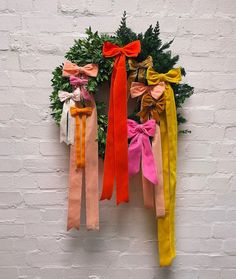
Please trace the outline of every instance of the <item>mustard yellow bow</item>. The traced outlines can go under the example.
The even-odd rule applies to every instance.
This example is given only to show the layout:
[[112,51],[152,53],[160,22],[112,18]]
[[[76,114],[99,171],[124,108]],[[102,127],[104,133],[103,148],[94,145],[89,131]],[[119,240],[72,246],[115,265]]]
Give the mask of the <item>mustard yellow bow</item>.
[[164,93],[166,103],[165,106],[165,110],[160,116],[161,143],[162,149],[163,172],[164,184],[165,208],[166,215],[162,218],[158,218],[158,235],[160,266],[170,266],[176,254],[175,245],[175,204],[176,182],[176,170],[177,148],[177,119],[174,93],[170,83],[179,83],[181,80],[181,68],[173,69],[164,74],[156,72],[151,66],[147,71],[147,80],[149,85],[156,85],[164,81],[166,86]]
[[170,70],[166,73],[165,74],[156,72],[152,67],[149,67],[147,71],[147,75],[146,77],[148,81],[148,85],[155,85],[159,83],[159,82],[163,82],[178,83],[181,81],[181,69],[179,68],[172,69]]

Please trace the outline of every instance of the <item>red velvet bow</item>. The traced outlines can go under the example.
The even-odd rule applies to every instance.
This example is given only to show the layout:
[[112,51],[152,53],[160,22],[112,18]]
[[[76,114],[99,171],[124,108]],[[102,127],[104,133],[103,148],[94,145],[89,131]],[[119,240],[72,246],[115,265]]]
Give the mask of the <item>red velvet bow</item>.
[[114,66],[111,81],[108,126],[105,158],[104,167],[104,172],[103,189],[101,199],[110,199],[112,196],[114,180],[116,180],[117,192],[117,204],[124,202],[128,202],[129,198],[128,191],[128,153],[127,130],[127,85],[126,62],[126,56],[131,57],[136,57],[139,53],[141,49],[140,41],[137,40],[128,44],[124,47],[120,47],[109,42],[105,42],[103,45],[103,55],[106,57],[115,57]]

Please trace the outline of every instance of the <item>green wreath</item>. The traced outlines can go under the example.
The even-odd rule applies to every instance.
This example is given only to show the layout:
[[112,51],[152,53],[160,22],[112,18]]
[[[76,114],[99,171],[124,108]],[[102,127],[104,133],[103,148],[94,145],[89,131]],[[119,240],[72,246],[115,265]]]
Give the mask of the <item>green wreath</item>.
[[[65,55],[66,59],[78,65],[82,66],[90,63],[99,64],[99,71],[97,77],[91,77],[87,85],[87,90],[92,94],[96,94],[100,86],[106,82],[110,81],[112,71],[113,59],[104,58],[102,54],[102,47],[104,42],[107,41],[120,45],[125,45],[135,40],[140,40],[141,44],[141,52],[136,59],[139,63],[144,60],[149,56],[152,56],[153,60],[153,68],[160,73],[166,73],[179,61],[179,55],[173,56],[170,50],[168,50],[173,40],[167,43],[163,44],[159,37],[160,33],[159,27],[159,23],[157,22],[155,27],[150,26],[145,33],[141,33],[137,34],[127,27],[126,22],[126,13],[124,12],[120,25],[114,36],[107,35],[105,34],[99,35],[98,32],[93,33],[90,27],[86,31],[87,38],[75,40],[75,43]],[[52,84],[53,90],[50,96],[50,107],[52,111],[52,115],[58,125],[59,125],[61,117],[63,105],[58,96],[58,91],[63,90],[71,93],[73,89],[69,82],[68,78],[62,76],[62,69],[63,65],[59,65],[53,72]],[[105,152],[106,138],[108,119],[106,112],[106,105],[102,102],[96,101],[98,116],[98,142],[99,156],[104,158]],[[185,83],[179,84],[171,84],[175,94],[176,109],[180,108],[187,97],[188,99],[193,93],[193,87],[192,87]],[[137,101],[136,107],[132,114],[128,117],[137,120],[136,114],[140,109],[140,102]],[[177,112],[178,125],[186,122],[186,120],[180,112]],[[181,68],[182,75],[186,75],[184,68]],[[188,130],[181,130],[182,133],[186,133],[191,132]],[[127,71],[129,71],[128,66],[127,67]]]

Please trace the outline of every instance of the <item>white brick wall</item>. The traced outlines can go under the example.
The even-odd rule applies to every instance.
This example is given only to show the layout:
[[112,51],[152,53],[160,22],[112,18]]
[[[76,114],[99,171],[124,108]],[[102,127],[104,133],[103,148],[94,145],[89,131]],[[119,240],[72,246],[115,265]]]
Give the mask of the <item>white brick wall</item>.
[[[0,279],[59,279],[132,279],[236,279],[236,273],[236,120],[236,20],[236,0],[156,0],[96,0],[83,1],[71,0],[0,0]],[[80,232],[66,232],[68,153],[67,147],[59,144],[59,132],[50,116],[49,101],[51,72],[55,66],[62,62],[64,54],[75,38],[82,35],[85,27],[91,26],[102,32],[113,32],[118,26],[123,10],[128,10],[128,24],[136,31],[143,31],[157,20],[160,21],[161,35],[164,40],[176,37],[171,50],[180,55],[180,64],[186,67],[188,75],[185,79],[195,87],[196,94],[186,102],[184,110],[189,121],[185,126],[193,131],[191,135],[180,135],[179,146],[178,184],[176,217],[177,239],[177,257],[172,268],[159,269],[156,247],[156,225],[153,217],[153,213],[143,208],[139,178],[132,179],[130,204],[117,207],[112,203],[100,202],[101,232],[87,232],[83,226]]]

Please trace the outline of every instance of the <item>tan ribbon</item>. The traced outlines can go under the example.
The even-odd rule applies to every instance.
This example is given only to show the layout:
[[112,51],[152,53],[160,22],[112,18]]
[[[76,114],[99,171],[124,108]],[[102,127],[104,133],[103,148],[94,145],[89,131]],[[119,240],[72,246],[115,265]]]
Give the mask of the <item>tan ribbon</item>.
[[[70,150],[70,160],[69,183],[68,213],[67,230],[74,228],[79,229],[80,225],[81,200],[82,192],[82,186],[83,174],[84,176],[85,189],[86,203],[86,223],[87,229],[95,230],[99,230],[99,207],[98,200],[99,202],[98,183],[98,153],[97,130],[97,112],[95,103],[93,100],[92,107],[91,116],[85,117],[86,125],[85,137],[84,154],[85,154],[84,163],[85,163],[84,168],[77,168],[78,164],[77,159],[76,145],[71,145]],[[83,151],[79,154],[83,155]],[[82,162],[83,160],[81,156]]]
[[164,192],[163,177],[162,156],[161,143],[160,128],[158,124],[156,126],[156,130],[155,135],[152,141],[152,150],[154,157],[155,163],[157,168],[158,184],[154,185],[148,180],[143,176],[142,177],[143,184],[144,204],[146,208],[155,208],[156,213],[156,217],[159,218],[165,216],[165,205]]

